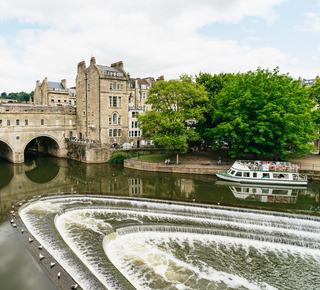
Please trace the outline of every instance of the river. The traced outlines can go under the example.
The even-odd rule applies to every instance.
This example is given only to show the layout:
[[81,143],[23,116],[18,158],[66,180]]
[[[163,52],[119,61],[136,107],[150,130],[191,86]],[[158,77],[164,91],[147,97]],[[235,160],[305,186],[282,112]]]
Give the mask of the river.
[[[251,214],[250,209],[261,210],[261,217],[265,210],[271,211],[316,216],[320,216],[320,182],[310,182],[306,188],[263,188],[251,186],[242,186],[220,182],[215,176],[160,173],[152,173],[125,169],[121,166],[106,164],[84,164],[69,160],[30,153],[26,156],[24,164],[14,165],[0,159],[0,255],[0,289],[57,289],[28,251],[13,230],[6,216],[12,205],[21,200],[27,200],[39,195],[69,192],[89,192],[101,197],[105,196],[118,198],[127,197],[137,204],[141,198],[150,198],[160,200],[186,202],[191,205],[203,204],[222,207],[226,206],[244,210],[244,215]],[[115,224],[116,216],[121,217],[121,222],[127,219],[130,226],[134,221],[137,225],[154,223],[155,219],[171,227],[181,223],[181,220],[189,218],[188,222],[183,221],[183,225],[188,224],[186,232],[178,234],[170,229],[166,235],[171,240],[167,240],[162,236],[163,230],[141,235],[141,229],[130,229],[130,233],[126,233],[119,238],[117,243],[110,243],[108,257],[124,275],[136,288],[155,287],[166,284],[167,289],[196,289],[195,284],[214,289],[277,289],[276,285],[281,285],[280,279],[265,278],[265,282],[254,282],[258,277],[241,274],[234,269],[244,264],[238,263],[229,255],[231,272],[213,281],[201,274],[211,275],[212,265],[204,270],[204,265],[210,265],[205,254],[213,247],[218,247],[220,252],[238,252],[235,259],[246,259],[246,253],[251,250],[239,246],[242,242],[234,242],[236,238],[232,240],[213,239],[209,235],[199,251],[199,244],[203,237],[197,236],[202,233],[194,229],[192,243],[183,238],[191,227],[197,228],[205,221],[194,219],[194,214],[184,213],[187,217],[174,217],[174,223],[168,216],[164,216],[165,211],[157,208],[149,216],[133,213],[136,209],[132,203],[128,212],[110,213],[109,221],[103,220],[103,225],[99,224],[96,234],[108,234],[111,226],[119,226],[119,222]],[[85,220],[89,214],[95,222],[103,217],[117,201],[109,201],[108,207],[101,209],[101,199],[92,199],[89,203],[100,207],[92,212],[86,207],[84,212],[77,213],[77,223],[71,213],[60,216],[57,225],[61,235],[75,247],[74,252],[81,251],[81,246],[76,244],[75,237],[66,233],[76,233],[77,237],[88,230],[79,228],[79,215]],[[128,260],[133,260],[139,264],[147,264],[149,260],[141,261],[141,254],[154,248],[161,243],[162,251],[168,255],[169,249],[176,249],[174,254],[182,258],[179,262],[175,261],[175,272],[183,273],[178,277],[173,277],[174,282],[168,282],[168,273],[162,274],[164,265],[159,262],[159,255],[147,276],[143,269],[132,274],[134,265]],[[310,253],[305,253],[303,257],[291,254],[296,250],[277,250],[277,257],[292,255],[287,261],[304,264]],[[309,273],[309,279],[318,279],[316,283],[310,281],[310,285],[320,285],[319,276],[310,276],[319,265],[319,260],[315,259],[301,270]],[[274,258],[274,251],[260,256],[254,255],[250,260],[255,259],[258,266]],[[31,227],[37,228],[38,212],[25,212]],[[202,256],[200,264],[183,250],[188,247],[198,248],[192,255]],[[71,201],[78,206],[89,202],[82,197]],[[51,201],[45,205],[49,208],[55,206],[55,202],[66,207],[63,201]],[[150,278],[151,272],[166,278],[160,279]],[[133,255],[132,249],[137,247],[137,241],[141,241],[139,250]],[[90,246],[96,237],[86,241],[87,237],[82,238]],[[188,276],[188,283],[179,281],[183,276]],[[128,258],[120,261],[114,253]],[[260,246],[253,244],[251,247],[261,252]],[[180,210],[176,208],[171,210],[173,216]],[[238,215],[233,215],[234,220],[242,220]],[[210,259],[219,259],[219,255],[215,254]],[[94,249],[92,255],[101,255]],[[214,265],[221,272],[226,270]],[[228,244],[227,250],[221,246]],[[233,281],[228,284],[222,280]],[[71,207],[75,212],[79,208]],[[45,244],[47,237],[42,237]],[[51,226],[49,222],[45,230]],[[289,277],[287,273],[282,277]],[[304,285],[309,282],[303,280]],[[173,205],[168,203],[167,208]],[[152,283],[147,283],[151,279]]]

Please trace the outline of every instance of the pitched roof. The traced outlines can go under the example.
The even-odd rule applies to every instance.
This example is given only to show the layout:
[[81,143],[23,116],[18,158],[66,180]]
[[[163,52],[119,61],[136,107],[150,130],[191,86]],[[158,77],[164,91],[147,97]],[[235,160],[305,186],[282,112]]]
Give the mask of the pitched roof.
[[66,91],[66,90],[63,86],[61,82],[54,82],[48,81],[48,84],[49,90],[55,90],[62,91]]

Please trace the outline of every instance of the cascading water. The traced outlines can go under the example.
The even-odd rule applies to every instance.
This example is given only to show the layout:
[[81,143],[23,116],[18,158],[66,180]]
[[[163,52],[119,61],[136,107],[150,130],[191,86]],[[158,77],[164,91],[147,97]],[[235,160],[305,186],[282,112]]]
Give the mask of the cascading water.
[[20,215],[30,231],[72,276],[85,289],[213,289],[320,289],[320,275],[318,270],[320,265],[320,218],[215,206],[193,205],[184,203],[117,197],[72,195],[44,198],[34,201],[20,211]]

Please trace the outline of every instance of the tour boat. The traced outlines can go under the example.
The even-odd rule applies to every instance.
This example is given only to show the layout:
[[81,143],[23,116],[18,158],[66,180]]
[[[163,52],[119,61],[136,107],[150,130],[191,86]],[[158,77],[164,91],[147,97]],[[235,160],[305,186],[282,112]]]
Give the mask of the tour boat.
[[216,174],[219,179],[236,182],[245,183],[273,184],[286,185],[307,185],[307,176],[299,174],[299,169],[298,165],[293,164],[289,162],[249,161],[237,160],[227,172],[216,172]]

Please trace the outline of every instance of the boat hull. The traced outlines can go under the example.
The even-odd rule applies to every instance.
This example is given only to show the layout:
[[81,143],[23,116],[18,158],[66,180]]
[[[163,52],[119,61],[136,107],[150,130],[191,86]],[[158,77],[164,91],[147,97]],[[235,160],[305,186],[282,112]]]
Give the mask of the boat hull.
[[216,175],[219,179],[229,181],[240,183],[255,184],[270,184],[279,185],[289,185],[306,186],[307,184],[307,180],[300,181],[298,180],[288,180],[284,179],[280,180],[272,179],[254,178],[256,179],[251,178],[247,178],[232,176],[225,174],[217,172],[216,171]]

